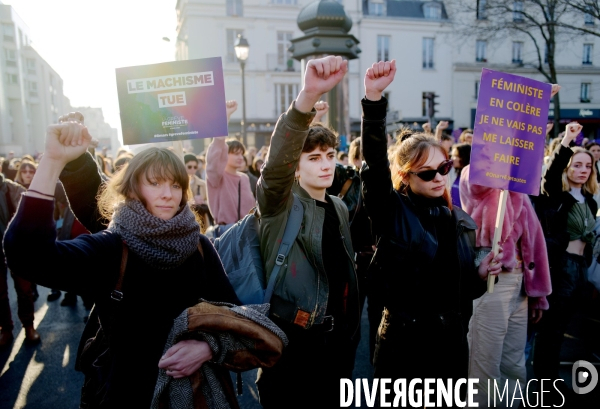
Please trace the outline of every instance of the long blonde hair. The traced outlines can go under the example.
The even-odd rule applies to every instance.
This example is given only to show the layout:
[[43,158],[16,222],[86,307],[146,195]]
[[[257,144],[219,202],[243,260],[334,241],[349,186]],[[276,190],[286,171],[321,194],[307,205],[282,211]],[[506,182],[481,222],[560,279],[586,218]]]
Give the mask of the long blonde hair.
[[[444,156],[447,161],[449,159],[448,153],[434,137],[424,133],[416,133],[406,139],[398,145],[392,157],[392,179],[393,187],[404,194],[409,185],[402,182],[407,177],[410,171],[419,167],[426,163],[429,157],[430,148],[438,149]],[[450,195],[446,187],[443,197],[447,203],[449,208],[452,209],[452,203]]]
[[562,190],[568,192],[571,188],[569,183],[567,174],[568,170],[571,165],[572,161],[576,154],[583,153],[587,154],[591,159],[592,167],[592,171],[589,176],[587,181],[583,184],[582,189],[582,193],[584,194],[588,193],[592,195],[596,194],[599,190],[594,156],[591,152],[581,147],[572,147],[573,154],[568,164],[565,168],[562,173]]

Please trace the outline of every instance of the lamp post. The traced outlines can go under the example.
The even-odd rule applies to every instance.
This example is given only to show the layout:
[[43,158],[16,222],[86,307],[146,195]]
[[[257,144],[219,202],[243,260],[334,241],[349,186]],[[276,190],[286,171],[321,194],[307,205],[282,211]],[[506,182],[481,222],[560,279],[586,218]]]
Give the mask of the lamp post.
[[244,38],[242,34],[238,34],[237,38],[234,45],[234,48],[237,58],[240,62],[242,82],[242,117],[241,128],[242,142],[245,146],[247,144],[246,137],[246,118],[245,95],[245,63],[248,58],[249,54],[249,44],[245,37]]

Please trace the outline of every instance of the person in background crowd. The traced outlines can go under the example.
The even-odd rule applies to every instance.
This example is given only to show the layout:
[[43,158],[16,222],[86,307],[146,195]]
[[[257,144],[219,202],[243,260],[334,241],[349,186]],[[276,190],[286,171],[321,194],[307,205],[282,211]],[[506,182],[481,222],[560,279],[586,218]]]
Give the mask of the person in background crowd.
[[[38,343],[41,339],[39,334],[34,327],[34,298],[33,283],[11,273],[17,297],[18,316],[24,328],[26,343]],[[8,271],[3,250],[0,262],[0,348],[10,345],[14,339],[13,331],[14,327],[10,306],[8,290]],[[6,229],[17,208],[21,195],[25,190],[21,185],[8,179],[2,174],[0,178],[0,233],[3,237]],[[35,253],[39,250],[31,247],[30,243],[24,243],[24,247],[30,252],[25,256],[25,264]]]
[[251,189],[254,197],[256,197],[256,186],[258,179],[258,177],[254,175],[254,173],[250,171],[250,166],[248,166],[248,164],[246,156],[244,156],[244,166],[242,170],[240,170],[240,172],[245,174],[248,176]]
[[17,172],[16,171],[16,166],[15,168],[11,168],[11,161],[15,160],[14,151],[11,150],[3,161],[2,164],[2,172],[4,175],[6,179],[13,180],[13,182]]
[[[487,292],[473,302],[473,313],[469,325],[468,337],[470,354],[469,365],[469,378],[479,379],[475,386],[478,392],[474,400],[483,408],[492,400],[494,391],[489,381],[496,380],[501,385],[508,385],[508,390],[514,391],[517,385],[527,385],[525,350],[527,340],[528,318],[533,326],[542,318],[542,312],[548,309],[547,297],[551,291],[551,282],[543,230],[527,194],[509,192],[500,240],[502,250],[500,262],[504,266],[492,293]],[[470,164],[466,163],[459,177],[461,206],[473,219],[477,225],[476,242],[479,258],[483,258],[492,249],[500,194],[500,190],[469,183]],[[502,401],[502,407],[518,407],[520,402],[515,403],[507,396]]]
[[462,143],[466,143],[471,145],[473,140],[473,130],[471,129],[467,129],[463,130],[459,137],[459,142]]
[[190,179],[190,189],[192,193],[193,202],[192,203],[192,208],[200,217],[202,221],[201,226],[203,232],[205,232],[207,228],[213,224],[213,219],[207,204],[208,200],[207,189],[206,182],[198,177],[196,174],[199,166],[199,162],[197,156],[191,153],[189,153],[184,155],[184,161],[187,173]]
[[349,158],[347,153],[345,152],[339,152],[337,156],[337,162],[344,166],[348,166],[349,164]]
[[[208,229],[206,233],[214,238],[218,237],[232,225],[243,218],[255,206],[255,201],[247,175],[238,170],[243,167],[245,148],[243,144],[236,140],[228,140],[224,137],[214,138],[207,150],[206,158],[207,166],[206,172],[207,178],[208,204],[216,225]],[[227,119],[237,110],[237,101],[226,101]]]
[[597,178],[600,183],[600,169],[598,161],[600,160],[600,143],[596,142],[597,141],[593,141],[588,143],[585,147],[585,149],[589,151],[593,154],[594,158],[594,167],[596,168]]
[[203,180],[206,180],[206,166],[205,159],[204,155],[197,155],[198,165],[198,169],[196,173],[196,176]]
[[462,208],[460,195],[459,193],[460,189],[459,186],[461,171],[470,164],[471,149],[471,145],[466,143],[460,143],[453,146],[452,151],[451,158],[453,162],[453,169],[449,175],[448,182],[453,206],[460,207]]
[[279,117],[272,136],[270,147],[257,187],[257,202],[261,220],[260,224],[261,250],[265,271],[270,272],[275,264],[280,243],[296,194],[304,209],[302,228],[281,268],[271,300],[271,318],[288,335],[289,343],[278,363],[271,368],[259,369],[256,383],[259,391],[260,403],[264,409],[329,408],[339,407],[339,386],[341,378],[351,378],[355,354],[355,340],[359,333],[360,310],[353,251],[348,224],[348,210],[342,200],[326,192],[334,180],[336,136],[330,129],[312,121],[315,111],[314,107],[320,97],[341,81],[347,71],[348,63],[338,56],[328,56],[323,58],[309,60],[305,71],[304,86],[288,110]]
[[314,106],[315,111],[316,109],[316,114],[314,118],[313,119],[312,124],[322,123],[322,118],[328,113],[329,107],[328,103],[325,101],[318,101]]
[[264,163],[264,159],[261,158],[263,157],[256,156],[253,163],[249,170],[257,179],[259,178],[261,173],[261,169]]
[[[587,266],[591,263],[591,254],[597,210],[597,204],[593,197],[599,190],[593,153],[578,147],[570,147],[572,142],[580,134],[583,126],[576,122],[572,122],[566,125],[566,130],[559,146],[554,152],[542,180],[542,194],[536,204],[536,211],[544,229],[550,267],[552,286],[552,294],[548,297],[549,309],[544,315],[538,326],[533,351],[533,367],[536,379],[559,379],[560,353],[566,329],[575,313],[591,295],[592,287],[586,279]],[[552,403],[559,405],[563,398],[554,393]],[[568,393],[562,382],[557,382],[563,396]]]
[[[181,340],[164,353],[163,349],[175,318],[202,299],[240,304],[214,248],[202,233],[188,204],[189,178],[181,159],[166,148],[149,148],[135,155],[124,170],[113,177],[102,191],[98,204],[104,220],[111,220],[108,229],[95,234],[85,234],[70,240],[56,240],[56,231],[52,218],[55,188],[59,174],[67,162],[76,160],[74,166],[84,163],[77,176],[87,189],[97,192],[102,180],[93,159],[86,150],[91,138],[86,128],[74,119],[48,127],[45,152],[29,190],[23,196],[16,214],[5,236],[4,245],[8,266],[17,275],[37,281],[41,284],[91,296],[103,321],[110,313],[110,298],[116,285],[126,243],[128,254],[123,288],[124,296],[118,312],[111,317],[109,352],[94,363],[93,373],[99,372],[106,377],[105,390],[97,391],[93,382],[86,382],[82,391],[81,407],[121,408],[150,407],[159,371],[176,379],[187,377],[195,372],[207,361],[221,362],[221,351],[213,350],[207,342],[189,339]],[[30,258],[29,244],[45,257]],[[89,196],[68,197],[71,204]],[[135,368],[135,382],[131,382],[133,368]],[[47,265],[62,267],[48,270]],[[86,380],[91,379],[92,374],[86,373]],[[234,388],[229,377],[228,388]],[[71,188],[64,184],[68,195]]]
[[373,273],[381,283],[384,312],[378,332],[374,360],[374,378],[400,379],[431,378],[453,379],[466,378],[468,373],[468,347],[466,335],[467,324],[472,312],[472,301],[484,293],[488,276],[498,275],[503,265],[491,251],[476,268],[474,248],[476,224],[463,210],[453,207],[446,185],[447,175],[452,167],[452,163],[438,141],[430,135],[422,133],[414,134],[403,141],[394,153],[394,165],[390,168],[385,137],[387,100],[382,94],[396,74],[396,61],[374,63],[367,71],[364,78],[365,96],[362,100],[362,142],[363,156],[366,163],[361,172],[364,201],[378,245],[372,263]]
[[455,143],[455,142],[454,138],[446,133],[443,133],[440,140],[440,143],[445,150],[450,154],[452,149],[452,147]]

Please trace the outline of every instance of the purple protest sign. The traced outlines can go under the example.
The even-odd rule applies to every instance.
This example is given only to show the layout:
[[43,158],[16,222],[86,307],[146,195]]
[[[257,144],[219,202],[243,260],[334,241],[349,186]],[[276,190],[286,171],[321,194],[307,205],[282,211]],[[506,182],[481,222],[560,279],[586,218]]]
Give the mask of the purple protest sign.
[[181,61],[140,66],[117,68],[116,73],[124,145],[226,136],[228,134],[222,62],[220,57]]
[[470,167],[469,183],[534,195],[539,195],[546,134],[546,126],[552,85],[523,77],[483,68],[482,72],[476,113]]

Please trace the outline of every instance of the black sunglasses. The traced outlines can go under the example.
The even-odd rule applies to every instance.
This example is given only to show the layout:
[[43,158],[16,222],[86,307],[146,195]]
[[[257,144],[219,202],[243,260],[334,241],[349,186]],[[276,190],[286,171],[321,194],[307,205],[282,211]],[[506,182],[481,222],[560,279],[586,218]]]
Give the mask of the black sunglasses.
[[453,160],[447,160],[442,162],[440,166],[436,169],[415,172],[410,171],[408,172],[417,176],[424,181],[428,182],[433,180],[438,172],[443,176],[449,173],[453,166]]

